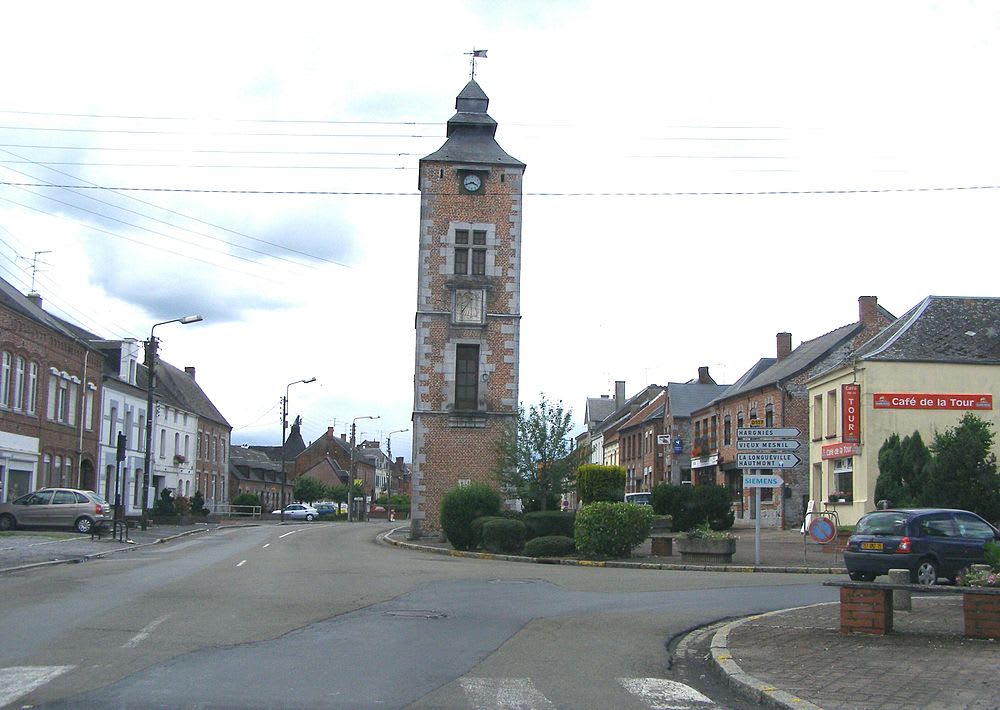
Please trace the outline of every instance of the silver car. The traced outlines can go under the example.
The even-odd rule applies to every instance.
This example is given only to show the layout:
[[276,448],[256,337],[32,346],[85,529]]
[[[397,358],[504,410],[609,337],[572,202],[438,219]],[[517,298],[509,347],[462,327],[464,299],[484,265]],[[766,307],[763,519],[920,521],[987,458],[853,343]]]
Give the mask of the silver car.
[[43,488],[8,502],[0,504],[0,532],[18,527],[41,526],[71,527],[82,534],[90,533],[95,525],[104,525],[112,520],[112,513],[110,504],[94,492],[63,488]]
[[[319,514],[317,509],[309,505],[294,503],[286,506],[284,510],[284,518],[294,520],[302,520],[313,521]],[[280,509],[272,511],[272,515],[281,515],[282,511]]]

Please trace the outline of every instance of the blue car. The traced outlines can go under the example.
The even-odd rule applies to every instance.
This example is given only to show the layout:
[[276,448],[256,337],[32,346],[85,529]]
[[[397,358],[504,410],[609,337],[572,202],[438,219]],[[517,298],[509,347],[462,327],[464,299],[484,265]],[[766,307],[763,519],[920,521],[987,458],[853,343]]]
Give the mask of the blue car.
[[890,569],[908,569],[913,583],[928,585],[936,584],[941,577],[954,581],[960,572],[971,565],[985,562],[984,545],[990,541],[1000,541],[1000,531],[981,517],[968,511],[948,509],[896,509],[871,512],[860,518],[844,552],[844,561],[851,579],[857,581],[872,581],[876,576],[887,574]]

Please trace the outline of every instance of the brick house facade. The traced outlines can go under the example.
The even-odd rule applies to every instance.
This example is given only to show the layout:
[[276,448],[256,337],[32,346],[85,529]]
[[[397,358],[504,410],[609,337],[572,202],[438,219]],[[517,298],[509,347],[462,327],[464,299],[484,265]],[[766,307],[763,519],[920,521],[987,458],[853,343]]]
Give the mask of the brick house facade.
[[34,294],[26,297],[10,284],[0,279],[0,499],[5,501],[47,485],[60,485],[94,490],[97,482],[98,429],[96,411],[101,401],[103,357],[100,352],[75,336],[41,308],[41,298]]
[[447,139],[440,149],[420,161],[419,187],[421,195],[414,389],[412,475],[413,511],[411,537],[440,530],[439,511],[443,495],[450,489],[474,481],[495,485],[495,443],[514,421],[517,413],[520,317],[521,199],[524,164],[508,155],[495,141],[496,122],[487,114],[488,96],[471,80],[456,98],[457,113],[448,121]]

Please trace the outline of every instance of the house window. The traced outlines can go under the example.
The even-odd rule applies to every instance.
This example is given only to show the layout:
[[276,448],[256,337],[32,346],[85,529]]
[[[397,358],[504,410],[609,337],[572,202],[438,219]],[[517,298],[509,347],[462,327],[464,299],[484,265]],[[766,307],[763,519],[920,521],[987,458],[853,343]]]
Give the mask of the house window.
[[471,251],[471,271],[472,275],[485,275],[486,255],[486,231],[475,230],[473,233],[473,247]]
[[67,382],[61,379],[57,381],[53,380],[54,384],[53,419],[58,422],[65,422],[67,418],[68,405],[67,388]]
[[135,447],[138,451],[145,452],[145,438],[146,424],[144,412],[140,411],[138,422],[138,434],[139,432],[138,445]]
[[765,407],[765,426],[770,428],[774,426],[774,418],[773,405],[768,403]]
[[29,363],[27,387],[27,400],[25,408],[26,413],[34,415],[36,411],[38,382],[38,362]]
[[744,428],[744,416],[742,411],[739,411],[737,415],[737,428]]
[[838,413],[838,402],[837,391],[834,389],[826,393],[826,437],[832,437],[836,436],[838,429],[837,425]]
[[815,395],[813,399],[812,412],[813,416],[811,437],[814,441],[823,438],[823,400],[822,395]]
[[117,414],[118,412],[117,407],[113,406],[110,411],[109,434],[108,444],[112,446],[116,445],[117,422],[118,420]]
[[23,357],[18,356],[15,360],[15,364],[13,382],[12,406],[14,410],[21,410],[23,404],[22,400],[23,396],[25,369],[25,361]]
[[2,362],[0,362],[0,406],[8,407],[10,403],[11,358],[11,353],[4,351],[2,354]]
[[478,409],[478,393],[479,345],[456,345],[455,409],[464,410]]
[[724,445],[729,447],[732,443],[732,426],[731,415],[727,414],[724,417]]
[[850,501],[853,497],[853,458],[834,459],[833,466],[834,489],[836,493],[843,494]]
[[485,275],[486,259],[486,230],[473,230],[470,237],[470,230],[461,229],[455,231],[455,242],[454,273],[460,275]]
[[166,440],[166,430],[161,428],[159,444],[159,455],[160,459],[165,457]]
[[455,235],[455,256],[454,260],[455,266],[455,274],[464,275],[469,273],[468,269],[469,257],[469,230],[456,230]]

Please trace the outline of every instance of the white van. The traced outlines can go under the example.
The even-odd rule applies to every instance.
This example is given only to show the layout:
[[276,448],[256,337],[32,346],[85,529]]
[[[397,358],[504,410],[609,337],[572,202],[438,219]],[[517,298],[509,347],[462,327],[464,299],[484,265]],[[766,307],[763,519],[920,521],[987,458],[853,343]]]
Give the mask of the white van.
[[652,505],[652,494],[649,492],[638,492],[634,493],[625,493],[625,502],[641,505]]

